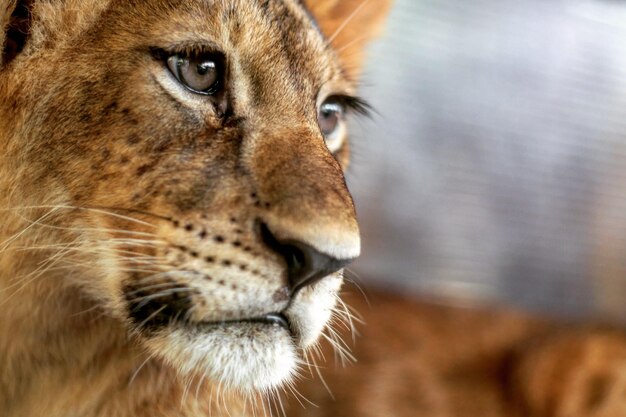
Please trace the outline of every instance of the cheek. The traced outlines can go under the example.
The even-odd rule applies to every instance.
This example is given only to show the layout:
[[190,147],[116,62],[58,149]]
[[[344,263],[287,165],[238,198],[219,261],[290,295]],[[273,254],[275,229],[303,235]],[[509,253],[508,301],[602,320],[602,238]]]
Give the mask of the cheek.
[[179,133],[152,135],[140,132],[127,132],[127,136],[110,145],[108,150],[110,165],[99,170],[107,176],[99,175],[101,180],[94,198],[107,199],[113,191],[119,193],[118,201],[126,207],[144,210],[156,209],[160,213],[184,213],[199,209],[206,210],[214,206],[220,206],[221,200],[228,199],[230,194],[241,194],[240,189],[244,183],[238,176],[236,166],[237,145],[238,141],[223,133],[210,132],[206,130],[202,132],[183,131]]
[[98,128],[77,120],[75,128],[76,135],[68,135],[59,139],[51,151],[57,153],[57,160],[64,161],[57,164],[61,179],[65,182],[66,188],[74,191],[73,199],[78,203],[95,203],[97,199],[101,203],[113,202],[136,205],[145,204],[145,200],[155,198],[166,188],[173,188],[172,179],[196,168],[190,149],[198,147],[192,139],[199,136],[181,128],[180,123],[173,119],[148,117],[116,100],[106,105]]

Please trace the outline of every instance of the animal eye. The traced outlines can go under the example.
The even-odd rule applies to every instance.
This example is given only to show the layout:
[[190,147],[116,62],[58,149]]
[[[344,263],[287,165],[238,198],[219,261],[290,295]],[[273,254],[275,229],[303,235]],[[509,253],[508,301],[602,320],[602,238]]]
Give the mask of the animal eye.
[[223,77],[223,67],[222,60],[217,56],[207,55],[196,57],[188,57],[177,54],[170,56],[167,60],[167,65],[169,69],[176,78],[182,84],[188,89],[195,93],[209,95],[215,95],[221,88]]
[[318,114],[318,123],[321,131],[324,136],[327,145],[331,152],[335,152],[341,147],[344,131],[344,123],[345,109],[343,104],[337,100],[330,98],[321,105]]

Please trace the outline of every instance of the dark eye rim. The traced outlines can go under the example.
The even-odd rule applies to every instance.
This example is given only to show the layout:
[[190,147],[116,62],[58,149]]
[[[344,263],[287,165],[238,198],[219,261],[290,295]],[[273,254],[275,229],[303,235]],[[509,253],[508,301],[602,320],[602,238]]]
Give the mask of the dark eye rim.
[[[152,55],[163,64],[170,74],[187,90],[195,94],[206,96],[215,96],[224,88],[226,73],[226,60],[224,55],[220,52],[212,50],[167,50],[159,48],[151,48]],[[173,71],[168,63],[169,59],[179,57],[181,63],[183,59],[202,61],[213,61],[216,65],[218,76],[217,80],[207,90],[199,90],[192,87],[186,83],[180,72],[180,64],[175,65],[176,71]]]

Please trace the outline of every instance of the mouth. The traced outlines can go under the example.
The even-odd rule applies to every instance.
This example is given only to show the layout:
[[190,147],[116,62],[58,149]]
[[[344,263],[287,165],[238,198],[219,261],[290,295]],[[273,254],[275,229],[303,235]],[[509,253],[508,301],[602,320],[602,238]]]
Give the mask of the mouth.
[[213,327],[218,326],[227,326],[241,324],[262,324],[271,326],[277,328],[281,328],[292,334],[288,318],[282,313],[271,313],[263,316],[243,319],[212,321],[205,321],[193,324],[204,327],[207,326]]
[[178,326],[170,326],[144,340],[151,351],[158,355],[183,375],[201,376],[247,392],[257,392],[276,387],[293,378],[300,362],[298,350],[298,340],[289,327],[294,325],[283,313],[272,313],[240,319],[189,322]]
[[151,351],[168,363],[182,375],[202,375],[229,386],[248,392],[264,391],[283,385],[295,377],[302,362],[302,353],[315,344],[329,319],[336,297],[324,297],[325,289],[336,290],[340,282],[328,280],[325,288],[322,282],[317,290],[321,293],[302,293],[296,301],[286,307],[260,309],[254,312],[243,309],[224,313],[221,317],[201,316],[194,319],[171,321],[157,331],[149,334],[142,340]]

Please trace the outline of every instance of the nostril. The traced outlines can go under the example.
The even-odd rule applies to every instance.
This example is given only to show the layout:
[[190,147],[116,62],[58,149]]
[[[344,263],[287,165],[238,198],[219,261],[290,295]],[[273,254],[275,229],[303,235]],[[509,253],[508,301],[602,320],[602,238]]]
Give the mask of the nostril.
[[306,258],[304,253],[301,249],[294,245],[288,244],[280,246],[279,252],[287,262],[287,266],[289,271],[293,273],[298,272],[304,269],[306,262]]
[[309,286],[314,284],[324,277],[342,269],[354,259],[347,259],[341,260],[322,253],[318,251],[310,245],[290,239],[281,241],[274,235],[266,224],[260,222],[260,232],[264,243],[274,251],[282,256],[286,263],[289,282],[291,288],[294,293],[304,287]]

